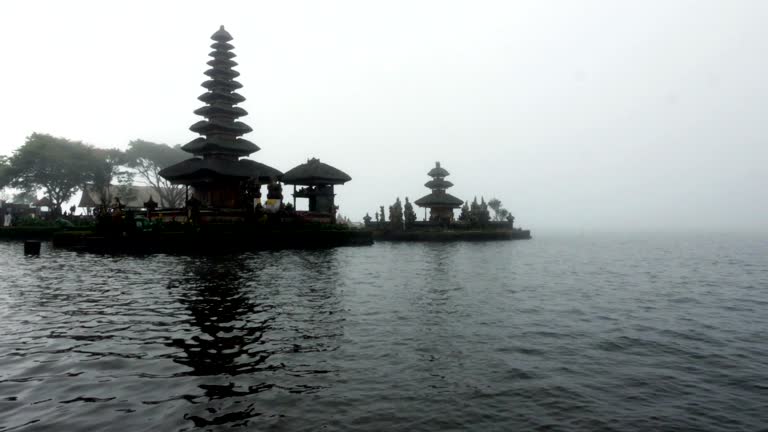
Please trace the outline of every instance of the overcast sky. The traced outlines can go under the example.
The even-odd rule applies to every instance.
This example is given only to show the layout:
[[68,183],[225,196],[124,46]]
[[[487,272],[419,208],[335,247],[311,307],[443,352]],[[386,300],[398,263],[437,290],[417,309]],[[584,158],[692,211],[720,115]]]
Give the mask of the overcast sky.
[[251,158],[285,171],[313,156],[350,174],[354,180],[337,190],[341,213],[357,220],[399,197],[415,199],[428,193],[426,173],[438,159],[451,172],[452,194],[464,199],[497,197],[517,218],[518,224],[537,230],[554,228],[598,229],[768,229],[768,1],[549,1],[528,1],[246,2],[139,1],[121,2],[29,1],[4,3],[0,24],[3,57],[0,154],[10,154],[33,132],[48,133],[103,147],[125,148],[133,138],[180,145],[197,137],[187,128],[200,119],[191,112],[199,106],[211,35],[222,23],[233,36],[247,117],[241,119],[255,130],[245,137],[262,147]]

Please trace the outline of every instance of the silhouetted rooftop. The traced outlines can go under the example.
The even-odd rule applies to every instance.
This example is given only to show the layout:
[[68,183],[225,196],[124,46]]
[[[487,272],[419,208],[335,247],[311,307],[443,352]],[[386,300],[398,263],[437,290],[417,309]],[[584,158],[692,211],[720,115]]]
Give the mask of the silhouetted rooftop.
[[186,183],[198,179],[203,180],[226,177],[230,178],[233,177],[244,179],[254,178],[264,181],[266,180],[279,178],[283,174],[279,170],[264,164],[248,159],[233,160],[221,159],[212,159],[190,158],[160,171],[160,175],[174,183]]
[[462,206],[464,202],[460,199],[447,193],[436,193],[432,193],[414,201],[415,204],[421,207],[447,207],[458,208]]
[[351,180],[350,176],[337,168],[321,162],[317,158],[312,158],[305,163],[293,168],[285,173],[282,178],[282,182],[286,184],[305,185],[315,185],[342,184]]

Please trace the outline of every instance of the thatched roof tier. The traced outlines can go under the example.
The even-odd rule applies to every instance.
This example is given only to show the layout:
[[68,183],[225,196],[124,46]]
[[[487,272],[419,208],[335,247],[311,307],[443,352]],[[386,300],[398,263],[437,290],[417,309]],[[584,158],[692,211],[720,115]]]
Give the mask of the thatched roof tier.
[[193,112],[196,114],[208,118],[215,115],[218,116],[223,116],[231,118],[238,118],[247,115],[247,111],[242,108],[228,105],[224,104],[217,104],[213,105],[207,105],[198,109]]
[[435,178],[441,178],[450,175],[449,172],[440,166],[440,162],[436,162],[436,166],[428,172],[428,176]]
[[226,81],[217,79],[213,79],[202,82],[201,86],[209,90],[217,89],[222,90],[226,92],[231,92],[238,89],[242,88],[242,84],[237,81],[231,80]]
[[312,158],[305,163],[293,168],[285,173],[282,178],[282,182],[286,184],[303,185],[309,186],[316,185],[328,185],[343,184],[352,179],[349,175],[334,167],[321,162],[316,158]]
[[191,184],[222,180],[227,178],[244,180],[249,179],[255,179],[266,181],[279,178],[282,174],[279,170],[258,162],[247,159],[233,160],[208,158],[210,159],[191,158],[160,171],[160,175],[174,183],[181,184]]
[[230,34],[230,33],[225,30],[223,25],[221,25],[219,30],[216,31],[210,38],[218,42],[227,42],[233,40],[233,38]]
[[199,96],[198,100],[208,104],[221,103],[226,103],[232,105],[245,101],[245,98],[241,95],[235,92],[224,91],[217,89],[205,93]]
[[221,56],[217,56],[217,57],[213,59],[208,61],[206,64],[213,67],[218,66],[234,67],[238,65],[238,63],[232,60],[223,57],[219,58]]
[[217,51],[213,51],[208,54],[212,57],[219,58],[231,59],[237,56],[232,51],[227,52]]
[[214,49],[214,50],[226,52],[231,50],[235,47],[234,46],[228,43],[224,42],[216,42],[210,45],[210,47]]
[[182,147],[182,150],[195,155],[203,155],[206,153],[218,153],[231,154],[239,156],[246,156],[259,150],[257,145],[243,138],[239,138],[236,140],[220,139],[216,136],[210,136],[206,138],[200,137],[193,140]]
[[214,79],[228,80],[233,79],[241,75],[240,73],[234,70],[229,67],[223,66],[216,66],[204,72],[204,74]]
[[431,189],[440,189],[444,190],[449,188],[453,186],[453,183],[449,181],[441,179],[442,178],[437,178],[427,182],[424,186]]
[[189,128],[191,131],[206,135],[215,133],[235,135],[235,136],[244,134],[252,131],[251,127],[242,122],[236,121],[228,121],[216,119],[209,120],[202,120],[194,124]]
[[452,195],[442,192],[443,193],[434,192],[416,200],[414,202],[417,206],[430,208],[437,207],[443,207],[458,208],[462,206],[464,201]]

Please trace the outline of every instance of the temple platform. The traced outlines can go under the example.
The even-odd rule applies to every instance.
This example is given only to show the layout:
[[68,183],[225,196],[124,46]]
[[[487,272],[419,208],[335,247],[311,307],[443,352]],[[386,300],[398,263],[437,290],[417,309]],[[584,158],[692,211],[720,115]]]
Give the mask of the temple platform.
[[505,230],[417,230],[395,231],[371,230],[374,241],[424,242],[442,242],[465,241],[490,241],[511,240],[532,239],[530,230],[515,229]]
[[74,232],[58,232],[53,235],[53,247],[101,253],[151,254],[158,253],[199,255],[221,254],[263,250],[296,249],[321,249],[345,246],[365,246],[373,244],[373,237],[371,232],[355,229],[327,227],[296,228],[290,227],[261,227],[254,229],[249,227],[215,226],[207,226],[203,229],[155,232],[139,231],[131,233],[104,233],[84,231]]

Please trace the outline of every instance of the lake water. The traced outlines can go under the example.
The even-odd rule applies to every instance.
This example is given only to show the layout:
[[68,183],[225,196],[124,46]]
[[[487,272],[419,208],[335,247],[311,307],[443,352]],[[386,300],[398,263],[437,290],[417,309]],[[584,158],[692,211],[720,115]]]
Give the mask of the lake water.
[[40,257],[24,257],[22,243],[0,243],[0,431],[315,430],[501,431],[521,430],[764,430],[768,424],[768,236],[737,235],[612,235],[544,234],[530,241],[441,244],[390,244],[320,251],[280,251],[213,257],[148,256],[142,257],[89,255],[44,247]]

